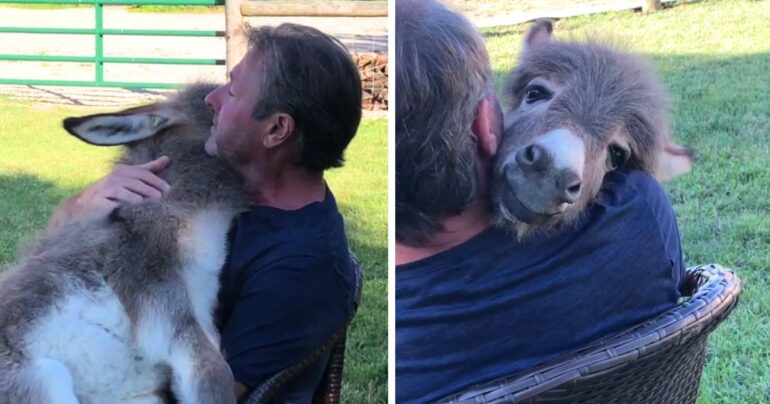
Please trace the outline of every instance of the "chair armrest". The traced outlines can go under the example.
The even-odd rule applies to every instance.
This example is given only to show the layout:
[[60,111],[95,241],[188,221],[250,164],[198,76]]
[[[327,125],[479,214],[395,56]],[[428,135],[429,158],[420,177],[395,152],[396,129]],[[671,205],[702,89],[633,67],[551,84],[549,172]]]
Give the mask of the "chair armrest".
[[354,309],[344,326],[338,329],[318,348],[299,362],[276,374],[253,390],[243,402],[249,404],[255,404],[264,403],[275,397],[283,391],[295,377],[308,368],[325,354],[331,350],[331,356],[323,375],[319,389],[324,391],[316,391],[314,395],[314,403],[317,397],[325,396],[323,403],[335,403],[339,401],[345,347],[347,330],[359,307],[362,293],[363,279],[359,263],[351,251],[351,258],[355,266],[354,291]]
[[704,344],[707,336],[736,306],[741,288],[740,279],[732,272],[714,264],[687,268],[682,293],[692,297],[671,310],[620,333],[610,336],[534,369],[472,387],[464,392],[444,399],[439,402],[494,402],[500,400],[516,402],[532,398],[560,386],[577,386],[583,378],[604,376],[671,347],[683,346],[694,339],[702,339]]

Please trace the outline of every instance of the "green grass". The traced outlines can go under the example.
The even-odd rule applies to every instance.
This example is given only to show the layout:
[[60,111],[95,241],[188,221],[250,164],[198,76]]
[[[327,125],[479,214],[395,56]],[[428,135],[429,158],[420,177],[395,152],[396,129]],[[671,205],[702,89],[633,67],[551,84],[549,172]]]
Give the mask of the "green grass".
[[[128,7],[129,12],[146,13],[220,13],[224,16],[225,8],[223,5],[217,6],[181,6],[159,5],[136,5]],[[305,2],[308,0],[284,0],[282,1],[301,2]],[[366,2],[370,0],[362,0]]]
[[[328,172],[328,179],[346,221],[351,246],[363,264],[364,286],[361,306],[349,332],[342,397],[346,403],[385,403],[387,394],[387,144],[387,121],[381,119],[364,121],[358,134],[348,149],[346,167]],[[17,259],[20,245],[44,227],[51,212],[59,202],[106,173],[118,150],[89,146],[66,134],[61,127],[61,120],[66,116],[88,114],[94,110],[67,108],[43,109],[0,99],[0,202],[0,269]]]
[[387,306],[387,211],[387,119],[364,120],[358,134],[351,144],[346,155],[346,167],[332,171],[326,176],[346,221],[351,246],[363,265],[364,281],[362,304],[352,325],[349,336],[344,370],[342,398],[345,403],[385,403],[387,399]]
[[[562,38],[609,37],[629,49],[649,55],[671,93],[674,106],[673,125],[677,142],[693,146],[698,157],[693,171],[666,186],[679,220],[686,265],[714,262],[734,269],[744,283],[739,306],[710,338],[707,363],[701,385],[699,403],[770,403],[770,292],[770,194],[770,23],[770,1],[705,1],[679,6],[649,15],[625,12],[580,17],[561,20],[555,26],[555,35]],[[498,75],[498,85],[503,74],[513,67],[526,26],[514,26],[485,31],[493,67]]]

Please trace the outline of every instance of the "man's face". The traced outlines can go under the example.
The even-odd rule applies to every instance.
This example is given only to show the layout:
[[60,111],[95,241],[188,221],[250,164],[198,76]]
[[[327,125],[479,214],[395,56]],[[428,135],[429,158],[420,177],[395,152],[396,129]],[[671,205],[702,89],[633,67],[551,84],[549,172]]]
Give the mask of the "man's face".
[[230,82],[217,88],[206,96],[205,100],[214,113],[213,124],[211,128],[211,135],[207,140],[205,146],[206,152],[210,155],[219,157],[236,167],[247,165],[258,156],[264,129],[263,124],[252,117],[259,91],[259,78],[261,55],[250,53],[232,70]]

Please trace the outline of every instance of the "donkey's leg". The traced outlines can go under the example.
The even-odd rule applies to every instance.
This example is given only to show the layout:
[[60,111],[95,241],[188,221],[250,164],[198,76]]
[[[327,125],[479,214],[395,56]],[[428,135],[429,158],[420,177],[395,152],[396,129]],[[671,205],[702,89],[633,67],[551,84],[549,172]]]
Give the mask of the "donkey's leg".
[[28,368],[23,372],[28,376],[24,378],[30,385],[28,386],[31,398],[35,397],[34,401],[55,404],[79,404],[74,392],[74,384],[72,376],[68,368],[61,362],[53,359],[45,358],[38,358],[30,361]]
[[182,403],[200,404],[215,403],[231,404],[236,402],[234,392],[234,380],[229,367],[215,345],[208,337],[195,317],[189,304],[179,304],[189,301],[186,291],[182,288],[167,289],[162,291],[153,291],[149,287],[142,299],[144,303],[139,311],[137,322],[137,343],[151,360],[161,361],[169,364],[172,369],[173,389],[177,397]]
[[156,395],[147,395],[143,396],[132,397],[122,401],[123,404],[165,404],[168,402],[163,397]]
[[182,403],[235,403],[234,382],[231,370],[218,350],[210,341],[200,327],[197,324],[184,332],[179,334],[172,344],[171,353],[169,362],[172,368],[174,389]]

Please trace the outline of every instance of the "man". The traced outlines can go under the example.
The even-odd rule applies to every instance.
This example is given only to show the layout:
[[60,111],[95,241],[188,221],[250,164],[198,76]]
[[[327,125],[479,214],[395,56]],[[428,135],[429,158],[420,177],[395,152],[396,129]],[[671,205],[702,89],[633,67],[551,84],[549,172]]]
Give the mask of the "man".
[[489,225],[491,215],[488,194],[491,167],[502,132],[502,114],[493,90],[493,76],[482,38],[466,19],[432,0],[396,0],[396,238],[396,394],[398,403],[426,402],[453,395],[469,387],[528,369],[607,335],[627,328],[677,305],[679,283],[683,270],[679,236],[671,206],[658,182],[641,172],[617,171],[605,177],[605,188],[575,227],[520,241]]
[[[306,357],[346,323],[354,308],[354,265],[350,259],[343,221],[331,192],[323,178],[324,169],[342,166],[344,151],[356,132],[361,116],[361,85],[358,71],[346,49],[339,41],[312,28],[290,24],[249,30],[249,52],[232,71],[231,81],[208,94],[206,102],[214,112],[214,121],[205,148],[208,154],[219,157],[242,175],[253,203],[252,208],[235,219],[230,234],[230,252],[222,274],[217,320],[221,335],[221,345],[236,380],[235,392],[238,399],[273,375]],[[172,186],[157,176],[171,161],[164,157],[140,166],[119,166],[103,179],[63,204],[53,219],[54,223],[85,214],[106,214],[121,203],[136,203],[161,198]],[[325,368],[326,357],[303,374],[281,401],[309,402]]]

